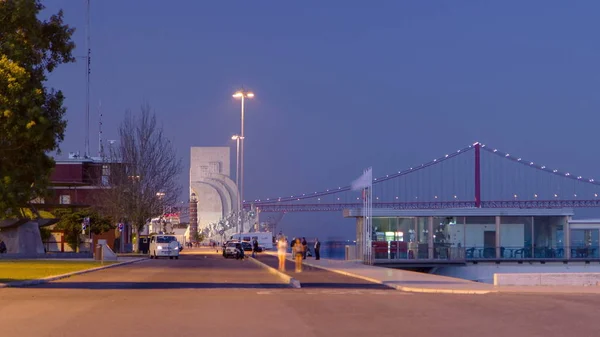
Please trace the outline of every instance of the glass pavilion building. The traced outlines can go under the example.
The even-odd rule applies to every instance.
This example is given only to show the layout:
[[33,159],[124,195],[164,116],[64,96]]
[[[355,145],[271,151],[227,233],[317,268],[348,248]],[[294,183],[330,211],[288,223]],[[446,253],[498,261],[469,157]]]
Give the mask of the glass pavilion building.
[[[574,213],[573,209],[515,209],[465,208],[463,209],[427,209],[419,210],[373,209],[372,232],[372,252],[375,264],[425,264],[464,264],[468,262],[539,261],[600,260],[600,220],[572,220]],[[365,248],[360,246],[363,236],[363,221],[361,209],[349,209],[344,211],[344,216],[356,218],[358,253]]]

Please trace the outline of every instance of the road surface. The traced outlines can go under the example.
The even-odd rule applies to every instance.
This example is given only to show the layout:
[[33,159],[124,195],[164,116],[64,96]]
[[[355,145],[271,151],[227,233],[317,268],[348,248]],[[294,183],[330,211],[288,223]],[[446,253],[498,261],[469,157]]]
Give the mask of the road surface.
[[182,255],[179,260],[150,260],[73,277],[49,284],[26,288],[0,288],[0,336],[45,337],[170,336],[231,336],[242,335],[246,337],[285,336],[441,336],[445,337],[484,336],[596,336],[600,330],[597,320],[600,297],[591,295],[525,295],[519,294],[451,295],[406,293],[374,286],[363,281],[349,283],[327,272],[321,272],[322,281],[317,280],[316,273],[311,276],[313,285],[302,289],[290,289],[276,277],[249,261],[227,260],[218,255]]

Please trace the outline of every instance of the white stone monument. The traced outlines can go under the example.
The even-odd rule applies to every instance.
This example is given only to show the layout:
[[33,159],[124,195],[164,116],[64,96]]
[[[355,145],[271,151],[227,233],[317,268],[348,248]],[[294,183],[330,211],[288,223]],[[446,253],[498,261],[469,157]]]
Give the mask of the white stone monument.
[[238,195],[238,189],[235,182],[230,177],[231,172],[230,147],[191,147],[190,174],[190,197],[194,192],[198,201],[197,206],[198,229],[202,230],[212,223],[218,223],[221,219],[225,218],[232,213],[237,213],[239,208]]

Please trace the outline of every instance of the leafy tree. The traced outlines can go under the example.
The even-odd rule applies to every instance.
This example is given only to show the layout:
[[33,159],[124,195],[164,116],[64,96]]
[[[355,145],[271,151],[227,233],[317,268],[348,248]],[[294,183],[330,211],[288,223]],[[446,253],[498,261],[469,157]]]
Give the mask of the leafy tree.
[[76,210],[66,209],[59,209],[54,212],[60,219],[55,228],[64,231],[66,241],[71,248],[76,251],[78,248],[81,241],[82,229],[82,223],[84,222],[84,218],[89,217],[90,219],[90,225],[86,232],[88,236],[90,231],[96,235],[106,232],[109,230],[114,229],[109,218],[101,216],[98,212],[90,208],[85,209]]
[[193,242],[197,242],[199,243],[205,240],[205,234],[200,232],[200,231],[195,232],[197,233],[192,233],[192,238]]
[[48,20],[41,20],[37,17],[44,8],[40,0],[2,0],[0,4],[0,202],[0,217],[27,217],[21,210],[33,199],[46,194],[50,174],[55,162],[47,153],[58,149],[59,143],[63,140],[66,122],[63,118],[66,110],[63,106],[64,97],[62,93],[45,87],[46,78],[58,65],[75,61],[71,53],[75,46],[71,39],[74,29],[64,24],[62,11],[50,16]]
[[[115,220],[132,223],[135,238],[139,232],[151,218],[159,216],[165,212],[170,205],[174,205],[180,193],[180,188],[177,179],[182,170],[182,162],[170,141],[163,132],[163,127],[158,123],[156,115],[148,104],[143,104],[139,115],[135,115],[128,111],[119,129],[119,144],[112,147],[108,160],[110,170],[109,187],[102,189],[102,193],[98,194],[95,203],[100,206],[103,213],[109,215]],[[138,244],[133,249],[138,251]]]

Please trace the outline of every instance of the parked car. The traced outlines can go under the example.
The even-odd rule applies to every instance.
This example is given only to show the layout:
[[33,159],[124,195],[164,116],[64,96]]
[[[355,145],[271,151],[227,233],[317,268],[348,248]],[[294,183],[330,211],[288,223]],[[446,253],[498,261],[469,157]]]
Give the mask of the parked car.
[[223,250],[223,255],[225,258],[234,257],[237,255],[236,246],[239,242],[235,241],[231,240],[233,241],[229,241],[223,246],[225,246]]

